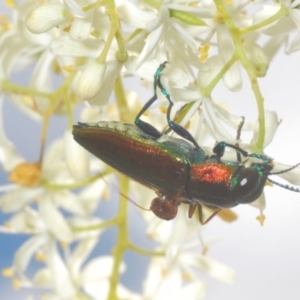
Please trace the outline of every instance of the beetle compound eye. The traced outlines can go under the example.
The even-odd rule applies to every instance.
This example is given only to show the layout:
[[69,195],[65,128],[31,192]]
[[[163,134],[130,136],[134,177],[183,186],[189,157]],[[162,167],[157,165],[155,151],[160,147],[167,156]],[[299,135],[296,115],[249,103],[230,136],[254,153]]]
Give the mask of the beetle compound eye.
[[250,168],[244,168],[237,174],[235,180],[237,180],[237,182],[234,187],[232,191],[232,195],[236,200],[237,198],[239,203],[248,203],[253,201],[252,196],[250,202],[247,196],[251,194],[257,185],[259,181],[259,174],[256,169]]
[[178,203],[177,199],[171,198],[161,198],[157,197],[152,200],[150,210],[158,217],[164,220],[170,220],[174,218],[177,214],[179,202]]

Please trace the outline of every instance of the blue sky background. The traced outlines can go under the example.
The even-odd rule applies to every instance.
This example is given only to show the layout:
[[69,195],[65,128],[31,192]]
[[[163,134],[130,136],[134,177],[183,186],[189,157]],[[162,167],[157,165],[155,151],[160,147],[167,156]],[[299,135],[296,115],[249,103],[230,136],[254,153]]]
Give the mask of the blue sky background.
[[[237,273],[237,282],[233,285],[226,285],[209,278],[204,274],[198,275],[207,282],[207,300],[219,299],[242,300],[263,300],[267,299],[278,300],[286,299],[293,300],[299,300],[300,289],[300,195],[277,187],[272,188],[266,187],[267,208],[265,212],[267,218],[264,226],[260,227],[255,219],[258,214],[257,210],[246,205],[241,205],[233,210],[239,215],[238,221],[233,224],[227,224],[216,218],[207,225],[203,233],[204,239],[216,238],[216,241],[211,244],[208,255],[234,268]],[[292,164],[300,161],[300,64],[300,54],[295,54],[287,58],[283,53],[277,57],[275,64],[271,66],[268,77],[260,80],[261,86],[265,100],[266,109],[277,111],[279,117],[282,121],[275,139],[271,146],[266,149],[266,153],[281,162]],[[6,99],[3,110],[3,117],[7,134],[17,146],[28,161],[35,161],[38,155],[38,151],[40,128],[38,124],[30,120],[17,110]],[[255,121],[256,109],[248,83],[246,79],[242,93],[233,94],[228,92],[221,83],[213,93],[215,100],[230,99],[232,112],[244,115]],[[128,252],[125,257],[129,267],[121,280],[130,288],[136,291],[140,291],[142,286],[142,279],[145,275],[147,263],[143,257]],[[12,264],[14,251],[25,241],[26,237],[0,234],[0,269],[8,267]],[[11,299],[15,300],[24,299],[31,291],[26,290],[18,291],[13,291],[10,279],[0,277],[1,299]],[[134,231],[133,236],[134,240],[146,247],[153,247],[152,243],[145,238],[143,225],[138,228],[134,226],[140,219],[135,207],[131,207],[131,221],[130,225]],[[101,246],[97,247],[94,255],[106,254],[110,253],[116,234],[115,229],[110,229],[103,235]],[[50,140],[60,135],[64,128],[64,121],[56,116],[55,127],[51,127],[49,135]],[[119,195],[115,194],[109,204],[105,204],[107,209],[107,215],[113,214],[116,209]],[[127,83],[128,89],[134,89],[146,101],[150,96],[141,87]],[[0,171],[0,184],[7,184],[7,175]],[[0,213],[0,222],[2,223],[10,217]],[[14,79],[20,83],[27,75]],[[244,102],[250,98],[253,100]],[[2,10],[2,1],[0,6]]]

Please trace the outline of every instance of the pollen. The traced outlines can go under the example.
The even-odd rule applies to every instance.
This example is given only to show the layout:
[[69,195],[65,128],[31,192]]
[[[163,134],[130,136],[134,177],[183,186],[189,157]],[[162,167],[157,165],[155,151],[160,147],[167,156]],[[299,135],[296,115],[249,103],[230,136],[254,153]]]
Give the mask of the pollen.
[[21,281],[17,278],[13,278],[12,283],[13,287],[15,290],[19,290],[21,287]]
[[265,215],[261,212],[259,216],[256,217],[256,221],[257,219],[262,227],[264,224],[265,219],[266,219]]
[[62,241],[61,240],[60,245],[62,248],[67,248],[69,245],[69,243]]
[[107,201],[109,200],[110,195],[108,189],[104,189],[102,193],[101,198]]
[[10,8],[14,8],[15,5],[14,0],[5,0],[6,5]]
[[14,168],[10,174],[9,179],[10,181],[21,185],[24,186],[30,187],[31,186],[35,186],[40,182],[41,174],[41,167],[40,163],[21,163]]
[[12,277],[14,274],[14,270],[11,268],[6,268],[2,270],[2,276],[5,277]]
[[38,252],[37,254],[36,252],[35,259],[39,262],[46,262],[47,258],[45,254],[42,252]]
[[193,279],[193,277],[191,273],[187,271],[184,271],[182,275],[183,275],[183,279],[187,281],[192,281]]
[[0,15],[0,32],[4,31],[2,30],[6,31],[12,28],[12,24],[10,23],[8,18],[6,18],[8,17],[4,15]]
[[7,229],[11,229],[11,226],[9,222],[5,222],[4,225],[5,228]]
[[165,114],[166,114],[168,107],[164,106],[162,106],[159,108],[162,113]]
[[215,16],[214,21],[217,23],[222,24],[224,23],[222,11],[222,8],[218,7],[217,8],[217,12]]
[[205,256],[209,250],[209,246],[207,245],[203,245],[203,247],[201,253],[204,257]]
[[199,56],[199,61],[201,62],[205,62],[207,60],[209,53],[210,47],[210,43],[205,43],[199,50],[200,58]]
[[191,123],[189,120],[184,127],[185,129],[189,129],[191,125]]
[[63,66],[63,70],[65,70],[67,72],[71,73],[75,71],[75,69],[74,65],[65,65],[67,66]]

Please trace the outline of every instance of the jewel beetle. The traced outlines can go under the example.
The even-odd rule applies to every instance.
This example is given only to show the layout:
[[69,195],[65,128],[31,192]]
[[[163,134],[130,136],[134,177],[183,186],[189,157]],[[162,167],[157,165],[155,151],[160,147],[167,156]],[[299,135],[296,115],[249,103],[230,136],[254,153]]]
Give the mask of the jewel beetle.
[[[154,95],[145,105],[135,119],[135,125],[118,122],[79,123],[73,126],[73,135],[75,140],[88,151],[112,167],[130,178],[155,191],[157,196],[152,202],[150,208],[155,215],[165,220],[173,219],[177,215],[178,206],[182,203],[189,204],[189,218],[193,215],[197,207],[201,224],[206,223],[223,208],[230,208],[240,204],[250,203],[256,200],[262,193],[267,180],[290,190],[300,192],[299,189],[280,184],[268,178],[269,175],[284,173],[299,165],[299,164],[277,173],[272,173],[272,159],[263,154],[249,153],[236,145],[220,142],[213,148],[213,155],[207,155],[186,129],[171,120],[170,114],[173,104],[169,95],[160,83],[160,76],[166,62],[159,67],[154,77]],[[158,86],[170,103],[167,114],[169,128],[179,134],[179,138],[160,133],[156,128],[140,119],[141,115],[146,111],[157,98],[156,91]],[[229,161],[221,159],[227,147],[231,148],[244,157],[255,158],[259,161],[246,166],[238,160],[234,161]],[[204,221],[202,215],[202,204],[214,210],[212,215]]]

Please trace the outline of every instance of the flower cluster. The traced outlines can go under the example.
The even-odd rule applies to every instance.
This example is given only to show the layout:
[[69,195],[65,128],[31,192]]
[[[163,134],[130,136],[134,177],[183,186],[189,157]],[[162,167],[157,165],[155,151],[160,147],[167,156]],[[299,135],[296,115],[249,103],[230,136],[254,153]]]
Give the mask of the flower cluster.
[[[215,141],[225,141],[231,144],[238,144],[249,152],[261,153],[272,140],[280,123],[276,113],[265,109],[259,78],[267,76],[269,66],[283,44],[287,53],[300,51],[300,0],[263,1],[219,0],[193,1],[65,0],[26,1],[12,0],[6,1],[12,12],[11,19],[0,16],[0,99],[2,104],[5,97],[27,116],[41,124],[40,153],[35,162],[26,162],[14,144],[8,139],[4,131],[5,116],[0,119],[0,162],[12,183],[1,187],[0,208],[3,213],[10,214],[9,220],[0,227],[1,233],[29,235],[28,240],[15,252],[13,264],[3,271],[3,275],[13,277],[14,287],[33,287],[46,288],[49,299],[201,299],[205,297],[205,288],[197,273],[201,271],[225,283],[234,282],[235,271],[206,255],[206,244],[199,239],[201,227],[196,219],[188,220],[182,204],[175,220],[168,222],[159,219],[148,211],[141,211],[148,237],[154,240],[157,246],[153,250],[144,249],[132,242],[129,237],[128,197],[136,196],[134,201],[147,208],[155,195],[150,191],[120,176],[120,201],[117,216],[103,221],[95,213],[112,182],[114,170],[92,157],[74,141],[71,132],[76,108],[81,107],[80,122],[115,121],[132,122],[143,105],[134,91],[125,92],[123,82],[125,78],[137,78],[151,83],[158,66],[165,61],[169,62],[163,72],[161,82],[177,108],[183,106],[172,118],[190,131],[200,145],[213,146]],[[212,95],[214,89],[222,80],[229,92],[239,92],[244,80],[251,84],[253,102],[257,102],[257,122],[253,123],[231,113],[226,104],[217,102]],[[141,294],[133,293],[118,281],[125,268],[123,256],[126,250],[152,257]],[[101,235],[113,225],[119,230],[113,255],[91,258],[91,254],[101,240]],[[151,107],[151,113],[142,117],[158,128],[163,128],[167,118],[162,114],[169,102],[158,90],[158,102]],[[55,115],[63,115],[68,123],[64,133],[48,147],[46,141],[50,122]],[[292,184],[300,184],[297,167],[281,175]],[[44,264],[32,277],[28,277],[27,270],[35,257]],[[260,221],[263,222],[264,194],[252,204],[260,209]],[[15,83],[16,73],[27,73],[25,86]],[[228,210],[221,218],[231,221],[236,217]],[[275,163],[275,172],[288,169],[286,165]],[[115,95],[114,102],[108,103],[113,91]],[[237,153],[228,151],[228,158]],[[245,132],[248,140],[242,140]]]

